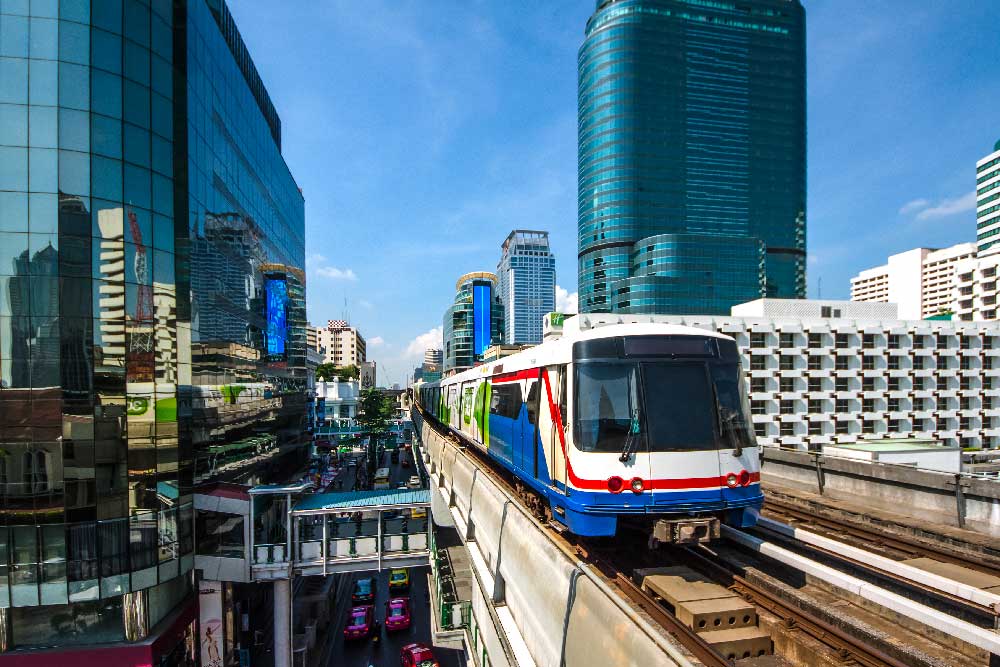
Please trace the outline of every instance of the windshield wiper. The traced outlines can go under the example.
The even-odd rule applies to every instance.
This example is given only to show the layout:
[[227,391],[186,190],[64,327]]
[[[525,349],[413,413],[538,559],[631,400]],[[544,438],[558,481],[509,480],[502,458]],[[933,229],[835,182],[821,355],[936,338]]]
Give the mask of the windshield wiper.
[[723,414],[722,407],[719,400],[718,389],[713,381],[712,386],[713,397],[719,428],[719,433],[722,447],[735,441],[733,456],[738,457],[742,455],[742,446],[739,438],[733,436],[731,424],[735,421],[736,415],[731,411],[729,417]]
[[623,463],[627,463],[637,447],[641,434],[639,415],[639,410],[637,408],[632,411],[629,428],[624,447],[619,457],[619,461]]

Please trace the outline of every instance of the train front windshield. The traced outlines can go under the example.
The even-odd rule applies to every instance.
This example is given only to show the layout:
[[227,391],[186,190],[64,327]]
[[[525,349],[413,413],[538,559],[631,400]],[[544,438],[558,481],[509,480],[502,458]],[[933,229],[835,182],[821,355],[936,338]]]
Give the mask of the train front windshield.
[[575,443],[580,450],[593,452],[668,451],[697,451],[753,447],[756,443],[749,419],[748,398],[738,362],[673,359],[645,361],[581,361],[576,364],[576,388]]

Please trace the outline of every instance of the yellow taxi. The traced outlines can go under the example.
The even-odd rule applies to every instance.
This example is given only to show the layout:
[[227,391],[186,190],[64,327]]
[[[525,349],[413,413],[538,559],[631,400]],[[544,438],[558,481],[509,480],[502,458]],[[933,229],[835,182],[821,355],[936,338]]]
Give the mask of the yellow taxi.
[[389,580],[389,588],[390,592],[401,591],[407,590],[410,585],[410,577],[407,569],[399,568],[395,568],[390,571]]

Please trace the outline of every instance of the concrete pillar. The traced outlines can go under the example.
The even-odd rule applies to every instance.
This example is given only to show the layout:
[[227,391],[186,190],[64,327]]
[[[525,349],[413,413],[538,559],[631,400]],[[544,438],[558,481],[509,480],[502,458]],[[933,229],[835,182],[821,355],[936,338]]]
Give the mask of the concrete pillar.
[[280,579],[274,581],[273,586],[274,609],[273,613],[274,621],[274,667],[291,667],[292,662],[291,645],[292,606],[291,591],[291,579]]

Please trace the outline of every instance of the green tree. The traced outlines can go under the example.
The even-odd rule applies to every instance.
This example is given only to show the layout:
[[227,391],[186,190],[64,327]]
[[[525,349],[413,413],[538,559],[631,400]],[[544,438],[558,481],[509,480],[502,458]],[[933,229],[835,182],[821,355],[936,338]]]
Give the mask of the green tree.
[[317,366],[316,371],[316,377],[317,381],[327,381],[332,380],[332,378],[336,376],[336,367],[331,363],[322,363]]
[[368,434],[368,446],[367,456],[369,481],[373,477],[381,451],[379,444],[388,432],[388,423],[394,412],[392,402],[387,396],[377,389],[372,388],[360,390],[357,421],[363,433]]
[[394,412],[391,400],[379,390],[373,388],[360,391],[357,422],[363,431],[375,435],[381,435],[388,432],[388,422]]
[[338,367],[331,363],[318,364],[316,371],[316,380],[332,381],[335,377],[341,381],[347,381],[353,379],[359,379],[360,375],[360,371],[359,367],[355,365],[351,365],[344,367]]

